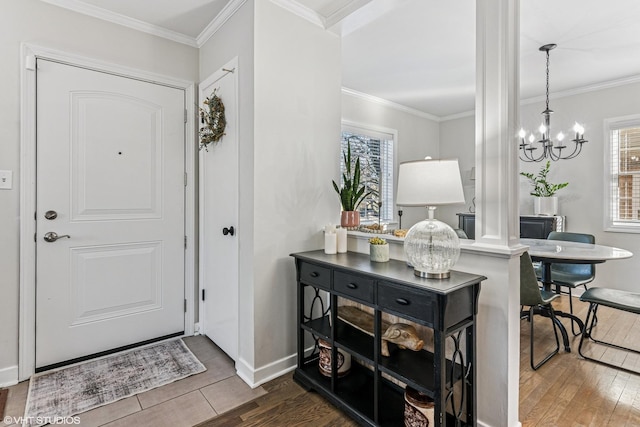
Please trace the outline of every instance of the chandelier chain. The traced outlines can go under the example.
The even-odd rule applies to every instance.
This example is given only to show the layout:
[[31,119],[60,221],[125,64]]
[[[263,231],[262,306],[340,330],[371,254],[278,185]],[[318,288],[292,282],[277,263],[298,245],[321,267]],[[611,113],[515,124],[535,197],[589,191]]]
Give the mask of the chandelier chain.
[[549,50],[547,50],[546,53],[546,109],[549,110],[549,69],[550,59]]

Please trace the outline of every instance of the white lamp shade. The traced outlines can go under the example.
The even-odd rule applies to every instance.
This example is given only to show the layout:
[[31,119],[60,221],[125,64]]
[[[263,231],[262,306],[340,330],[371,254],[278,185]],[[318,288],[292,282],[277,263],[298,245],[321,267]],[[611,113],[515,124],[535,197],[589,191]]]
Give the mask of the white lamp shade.
[[464,203],[464,196],[459,167],[457,158],[450,160],[423,160],[404,162],[399,165],[396,205],[401,206],[431,206]]

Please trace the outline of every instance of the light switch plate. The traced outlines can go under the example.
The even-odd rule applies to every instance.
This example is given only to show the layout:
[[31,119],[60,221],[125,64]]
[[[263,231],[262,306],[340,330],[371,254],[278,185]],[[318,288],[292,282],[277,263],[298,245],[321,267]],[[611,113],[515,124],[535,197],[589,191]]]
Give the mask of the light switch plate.
[[0,189],[12,189],[12,171],[2,170],[0,170]]

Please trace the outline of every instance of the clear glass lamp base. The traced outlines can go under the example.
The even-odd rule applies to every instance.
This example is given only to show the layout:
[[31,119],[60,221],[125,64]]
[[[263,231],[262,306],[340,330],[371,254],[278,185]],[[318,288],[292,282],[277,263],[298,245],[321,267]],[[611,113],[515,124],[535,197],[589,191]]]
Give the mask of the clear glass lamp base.
[[415,276],[437,279],[444,279],[450,277],[449,271],[459,259],[460,251],[459,238],[453,229],[447,224],[432,218],[418,222],[410,229],[405,237],[404,250],[408,263],[414,267]]

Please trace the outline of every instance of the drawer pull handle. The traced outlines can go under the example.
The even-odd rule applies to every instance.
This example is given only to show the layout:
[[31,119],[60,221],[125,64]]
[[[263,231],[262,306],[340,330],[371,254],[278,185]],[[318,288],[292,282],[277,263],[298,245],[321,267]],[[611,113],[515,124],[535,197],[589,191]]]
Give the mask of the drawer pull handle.
[[402,298],[397,298],[395,302],[401,305],[405,305],[405,306],[410,304],[410,301],[406,299]]
[[314,271],[310,273],[310,276],[314,278],[319,277],[319,273],[315,271]]
[[347,286],[349,289],[357,289],[358,287],[358,285],[354,283],[348,283]]

